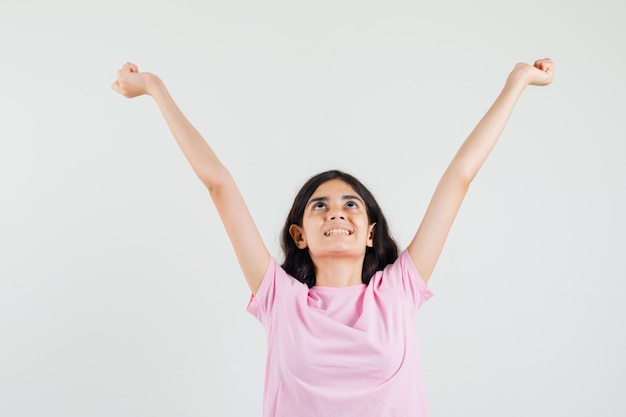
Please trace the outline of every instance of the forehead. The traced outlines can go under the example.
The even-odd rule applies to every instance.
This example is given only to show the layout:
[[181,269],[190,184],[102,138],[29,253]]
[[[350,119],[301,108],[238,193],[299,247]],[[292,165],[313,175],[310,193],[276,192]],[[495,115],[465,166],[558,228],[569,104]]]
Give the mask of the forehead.
[[319,186],[318,187],[311,196],[310,199],[318,197],[329,197],[335,195],[353,195],[357,196],[361,198],[358,193],[354,190],[352,186],[346,182],[340,179],[333,179],[328,181],[327,181]]

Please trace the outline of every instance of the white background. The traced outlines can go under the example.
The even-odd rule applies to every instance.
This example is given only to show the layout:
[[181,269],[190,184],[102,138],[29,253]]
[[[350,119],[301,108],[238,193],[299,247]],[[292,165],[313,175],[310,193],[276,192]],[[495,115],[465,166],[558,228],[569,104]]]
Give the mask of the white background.
[[528,87],[491,158],[473,183],[430,284],[436,296],[421,309],[418,324],[429,408],[432,416],[616,416],[626,414],[625,137],[626,7],[622,1],[449,1],[434,3],[411,1],[106,1],[1,1],[0,14],[0,416],[260,416],[265,348],[263,328],[244,310],[250,294],[208,194],[180,154],[151,98],[125,99],[109,88],[120,66],[128,60],[161,76],[184,111],[217,151],[238,182],[271,252],[280,259],[278,234],[296,191],[309,176],[330,168],[341,168],[359,177],[377,196],[402,247],[406,246],[417,227],[438,179],[455,151],[492,102],[515,63],[550,56],[556,63],[555,83],[547,88]]

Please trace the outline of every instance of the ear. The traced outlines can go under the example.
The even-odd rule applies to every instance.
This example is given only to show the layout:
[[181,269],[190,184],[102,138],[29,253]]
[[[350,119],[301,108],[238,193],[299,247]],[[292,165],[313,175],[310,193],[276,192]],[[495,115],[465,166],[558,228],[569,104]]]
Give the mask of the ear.
[[306,241],[304,236],[304,232],[302,227],[295,224],[292,224],[289,228],[289,232],[296,245],[299,249],[305,249],[307,246]]
[[366,246],[369,247],[373,247],[374,245],[374,238],[376,230],[376,223],[372,223],[368,228],[368,237]]

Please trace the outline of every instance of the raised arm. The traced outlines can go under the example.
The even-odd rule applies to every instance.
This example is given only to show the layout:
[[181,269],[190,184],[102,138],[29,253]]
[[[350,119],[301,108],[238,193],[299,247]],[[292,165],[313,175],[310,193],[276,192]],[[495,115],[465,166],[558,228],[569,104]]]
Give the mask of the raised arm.
[[502,91],[490,108],[464,142],[443,175],[435,191],[421,224],[408,248],[409,254],[424,281],[428,281],[436,264],[454,220],[471,182],[497,142],[509,118],[518,99],[527,85],[547,85],[552,82],[554,66],[550,59],[541,59],[530,65],[521,63],[516,65],[508,77]]
[[154,74],[139,71],[135,64],[127,63],[118,71],[118,80],[112,84],[113,89],[129,98],[147,94],[153,97],[160,109],[179,147],[197,175],[207,188],[217,209],[233,246],[240,265],[251,291],[255,294],[259,287],[269,262],[270,256],[247,207],[231,175],[205,140],[187,119],[171,97],[163,82]]

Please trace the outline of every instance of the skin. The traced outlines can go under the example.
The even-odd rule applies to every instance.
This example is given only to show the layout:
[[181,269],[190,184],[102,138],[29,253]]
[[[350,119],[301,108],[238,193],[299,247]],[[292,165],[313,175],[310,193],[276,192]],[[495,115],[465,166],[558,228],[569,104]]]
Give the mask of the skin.
[[310,198],[304,213],[302,226],[291,225],[290,232],[292,237],[300,249],[308,248],[315,268],[316,276],[316,285],[323,286],[343,286],[358,285],[362,283],[361,273],[366,247],[373,245],[373,237],[375,224],[369,224],[367,211],[363,200],[348,183],[338,179],[334,179],[321,184]]
[[[245,277],[253,294],[257,291],[270,260],[270,256],[235,181],[209,145],[179,109],[160,78],[149,72],[139,72],[137,65],[126,63],[118,72],[118,79],[111,85],[117,92],[128,98],[146,94],[154,98],[180,148],[197,175],[207,188],[228,234]],[[441,178],[419,227],[407,249],[414,264],[425,282],[430,279],[454,220],[471,183],[498,140],[521,94],[528,85],[545,86],[552,82],[555,64],[549,59],[541,59],[530,65],[523,63],[517,64],[507,78],[501,93],[461,146]],[[317,285],[342,286],[359,284],[366,245],[371,244],[368,232],[375,233],[375,225],[363,224],[361,214],[346,206],[343,196],[356,193],[342,181],[333,180],[319,186],[312,198],[326,197],[326,207],[319,210],[312,210],[308,205],[302,227],[293,225],[290,231],[296,244],[308,247],[316,269]],[[322,234],[332,223],[355,228],[352,235],[334,235],[330,239]]]

